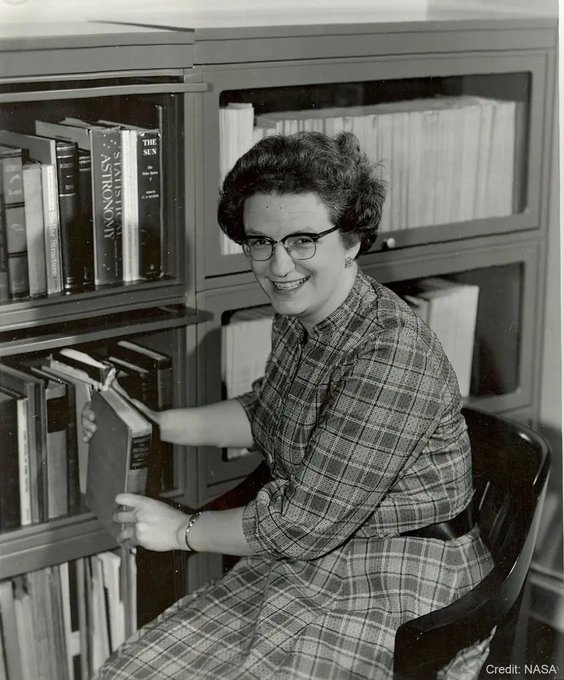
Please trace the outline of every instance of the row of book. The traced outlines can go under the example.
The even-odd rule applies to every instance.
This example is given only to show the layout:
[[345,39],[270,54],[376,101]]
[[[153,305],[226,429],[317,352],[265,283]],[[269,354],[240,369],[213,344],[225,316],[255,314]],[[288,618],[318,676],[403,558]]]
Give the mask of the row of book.
[[[222,179],[239,157],[261,138],[274,134],[290,134],[300,131],[318,131],[332,136],[342,131],[353,132],[371,161],[377,165],[382,178],[387,182],[387,196],[380,228],[381,232],[510,215],[515,211],[515,200],[519,195],[518,172],[524,145],[522,137],[522,106],[515,101],[464,95],[417,99],[365,106],[331,108],[300,111],[283,111],[256,115],[251,103],[232,103],[220,110],[220,175]],[[221,246],[224,254],[240,252],[240,247],[224,239]]]
[[[271,334],[274,309],[269,305],[235,311],[231,316],[228,323],[222,326],[222,345],[221,372],[225,398],[230,399],[247,392],[252,389],[253,382],[263,376],[267,360],[271,350]],[[226,460],[232,460],[251,454],[250,450],[246,448],[237,448],[231,447],[226,450]]]
[[136,563],[134,552],[121,549],[115,552],[106,552],[34,571],[0,582],[0,677],[9,680],[88,680],[137,627],[136,598]]
[[[49,520],[80,511],[82,496],[114,537],[118,531],[111,521],[113,498],[118,492],[126,490],[154,495],[173,486],[172,446],[161,441],[157,427],[144,418],[127,400],[119,386],[130,396],[143,402],[154,411],[172,408],[172,362],[170,356],[127,340],[120,340],[109,347],[103,357],[66,347],[45,357],[0,364],[0,428],[3,444],[0,448],[0,468],[2,476],[2,492],[0,496],[0,531]],[[81,417],[86,402],[92,402],[99,422],[96,434],[89,443],[83,441]],[[113,494],[111,502],[105,502]]]
[[436,334],[457,375],[461,396],[464,398],[470,396],[472,368],[479,297],[479,286],[459,283],[443,278],[433,277],[418,280],[414,291],[403,296],[406,301]]
[[116,283],[159,278],[162,273],[162,155],[160,130],[138,127],[126,122],[99,121],[89,122],[76,118],[66,118],[59,122],[36,120],[35,135],[0,129],[0,301],[78,291]]

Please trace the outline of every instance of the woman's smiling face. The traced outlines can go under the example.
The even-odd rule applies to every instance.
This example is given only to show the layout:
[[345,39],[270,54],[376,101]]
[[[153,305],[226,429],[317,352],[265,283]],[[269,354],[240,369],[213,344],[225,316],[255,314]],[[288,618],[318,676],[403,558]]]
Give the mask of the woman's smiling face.
[[[265,261],[251,261],[251,266],[259,284],[269,298],[278,313],[297,317],[308,330],[332,313],[346,298],[353,284],[357,266],[345,267],[346,256],[354,258],[358,252],[359,244],[347,249],[343,243],[338,230],[320,238],[317,243],[315,256],[307,260],[293,260],[281,243],[276,244],[272,257]],[[278,241],[286,236],[296,233],[306,233],[317,234],[333,227],[327,206],[315,192],[300,194],[254,194],[246,200],[244,210],[245,236],[262,236]]]

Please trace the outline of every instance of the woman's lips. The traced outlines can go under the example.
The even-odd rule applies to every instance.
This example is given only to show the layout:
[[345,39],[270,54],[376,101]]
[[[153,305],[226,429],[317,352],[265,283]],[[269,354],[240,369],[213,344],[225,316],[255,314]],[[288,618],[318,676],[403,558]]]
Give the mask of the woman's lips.
[[293,290],[297,288],[307,281],[309,277],[305,277],[300,279],[289,281],[271,281],[273,287],[278,291],[288,291]]

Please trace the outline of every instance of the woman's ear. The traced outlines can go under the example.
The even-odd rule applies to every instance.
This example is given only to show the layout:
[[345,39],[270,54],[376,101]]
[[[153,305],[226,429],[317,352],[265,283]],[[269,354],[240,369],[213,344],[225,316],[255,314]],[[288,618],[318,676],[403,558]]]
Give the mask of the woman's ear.
[[347,257],[354,259],[356,258],[359,252],[361,245],[360,239],[358,242],[353,245],[349,248],[346,249],[346,253]]

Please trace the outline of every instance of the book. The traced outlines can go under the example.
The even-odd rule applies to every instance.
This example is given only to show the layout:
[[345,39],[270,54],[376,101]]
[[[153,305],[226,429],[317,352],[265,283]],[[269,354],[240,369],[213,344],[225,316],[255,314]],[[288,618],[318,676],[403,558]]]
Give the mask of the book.
[[61,435],[64,440],[64,444],[67,486],[66,492],[68,513],[79,510],[80,502],[79,466],[76,402],[76,392],[74,383],[70,379],[61,377],[51,372],[47,369],[31,366],[31,371],[42,378],[48,384],[52,383],[59,386],[61,393],[60,397],[51,408],[55,411],[48,416],[48,439],[50,426],[56,434],[57,425],[66,431]]
[[0,364],[0,385],[4,388],[8,388],[24,395],[28,400],[28,423],[27,430],[29,446],[31,504],[32,522],[46,521],[47,516],[47,478],[46,415],[45,393],[43,380],[21,367],[4,364]]
[[42,171],[42,184],[46,233],[47,281],[49,294],[62,291],[62,272],[59,219],[58,197],[59,193],[57,175],[57,153],[55,140],[36,135],[20,133],[8,130],[0,130],[0,143],[19,147],[26,151],[29,160],[36,161],[51,169]]
[[170,356],[130,340],[120,340],[111,345],[108,356],[109,360],[116,358],[127,361],[153,374],[153,389],[148,393],[146,405],[153,410],[163,410],[172,408],[173,399],[172,390],[173,383],[172,366],[172,360]]
[[62,593],[62,588],[59,565],[55,565],[47,568],[49,593],[50,599],[49,619],[51,623],[50,629],[52,634],[51,641],[52,657],[55,663],[56,669],[55,677],[62,680],[71,680],[68,671],[66,641],[64,621],[64,615]]
[[8,302],[10,298],[9,293],[8,259],[7,252],[6,236],[5,217],[4,213],[0,208],[0,304]]
[[47,497],[48,519],[54,519],[68,514],[69,508],[69,489],[68,458],[70,446],[68,434],[69,404],[66,385],[55,378],[43,373],[38,373],[34,368],[30,369],[43,380],[45,393],[47,433],[46,437],[47,453]]
[[[222,326],[222,345],[221,372],[227,400],[251,390],[254,381],[264,375],[265,365],[271,349],[271,342],[272,322],[274,313],[270,304],[264,306],[240,310],[232,314],[228,323]],[[231,447],[226,450],[226,460],[232,460],[252,454],[252,449]]]
[[[71,384],[74,389],[74,415],[70,410],[70,414],[74,416],[75,428],[77,428],[77,448],[79,491],[83,495],[86,491],[86,483],[88,463],[89,445],[79,433],[82,413],[86,405],[90,401],[93,388],[91,381],[86,373],[68,366],[66,364],[54,362],[51,357],[42,366],[42,370]],[[80,500],[79,494],[74,486],[75,480],[74,474],[69,473],[69,481],[74,485],[70,491],[69,497],[74,509],[78,507]]]
[[[161,353],[129,340],[122,340],[111,345],[108,351],[108,360],[115,365],[118,372],[118,380],[130,396],[141,401],[154,411],[161,411],[169,409],[173,407],[172,380],[172,360],[169,355]],[[156,496],[163,490],[172,488],[174,484],[172,444],[161,440],[158,426],[153,423],[153,433],[147,484],[147,495]]]
[[85,289],[92,288],[95,282],[94,263],[94,236],[93,213],[92,180],[92,163],[90,151],[78,149],[78,183],[79,205],[79,221],[81,229],[82,245],[79,253],[80,267],[82,271],[82,282]]
[[121,581],[121,575],[122,561],[119,555],[111,551],[107,551],[98,554],[94,557],[100,562],[102,570],[102,580],[105,593],[105,599],[108,609],[110,651],[113,652],[119,648],[126,638],[126,613],[124,597]]
[[105,597],[102,568],[102,565],[96,555],[88,559],[90,567],[90,580],[89,585],[91,601],[89,627],[90,638],[92,653],[92,670],[95,674],[110,654],[109,623],[109,613],[107,603]]
[[122,179],[121,156],[121,134],[118,126],[110,127],[87,122],[76,118],[67,118],[57,123],[36,120],[36,131],[40,134],[76,143],[79,149],[90,153],[91,172],[94,255],[94,276],[96,285],[116,284],[122,281]]
[[0,581],[0,615],[5,647],[5,657],[9,680],[28,680],[23,674],[20,654],[21,644],[24,641],[19,640],[16,618],[13,584],[11,579]]
[[58,565],[58,575],[60,582],[60,593],[62,620],[64,640],[66,674],[69,679],[75,677],[75,673],[74,669],[75,659],[80,653],[80,644],[79,633],[77,627],[76,610],[77,604],[74,600],[78,596],[75,589],[71,594],[71,580],[70,573],[74,569],[74,565],[65,562]]
[[23,166],[24,202],[27,245],[29,283],[30,295],[34,297],[45,295],[47,291],[45,240],[45,229],[43,209],[43,196],[41,166],[38,162],[27,162]]
[[52,294],[61,292],[63,288],[61,249],[60,242],[60,225],[56,165],[49,163],[41,163],[42,195],[46,264],[47,293]]
[[0,436],[2,443],[0,447],[0,474],[2,481],[2,492],[0,496],[0,530],[5,530],[19,526],[21,521],[20,506],[20,486],[18,440],[18,416],[17,399],[2,390],[0,394]]
[[115,510],[115,496],[123,492],[145,494],[148,459],[150,449],[152,429],[151,423],[134,408],[131,403],[111,387],[104,391],[95,391],[92,395],[92,407],[96,415],[97,430],[90,441],[86,493],[86,502],[109,533],[116,538],[121,528],[113,522],[112,516]]
[[[86,564],[89,558],[80,558],[76,560],[75,587],[77,608],[80,653],[78,665],[75,661],[75,677],[88,678],[90,674],[91,662],[90,663],[91,652],[88,642],[88,596],[86,590],[86,579],[87,573]],[[74,584],[71,578],[71,587]],[[71,570],[71,577],[73,573]]]
[[25,576],[21,575],[13,578],[14,596],[14,610],[16,621],[16,625],[18,640],[26,642],[20,646],[20,651],[22,674],[24,678],[36,678],[41,677],[41,672],[38,665],[37,660],[35,644],[35,639],[31,598],[27,590],[25,583]]
[[49,365],[58,368],[70,376],[74,375],[87,382],[97,389],[103,390],[107,389],[115,377],[116,372],[114,367],[108,361],[98,360],[89,353],[71,348],[64,348],[55,352],[51,356]]
[[[6,496],[2,500],[13,512],[18,506],[18,500],[11,498],[10,485],[16,479],[18,480],[19,494],[19,525],[26,526],[32,523],[32,507],[30,476],[30,452],[28,432],[28,398],[19,392],[3,386],[0,390],[4,397],[10,397],[16,402],[16,412],[15,435],[13,425],[4,431],[6,427],[2,427],[3,433],[2,441],[6,446],[7,450],[2,452],[2,456],[10,455],[11,441],[15,437],[17,441],[17,454],[12,461],[2,462],[2,479],[5,480],[6,485],[2,493]],[[10,476],[10,465],[17,466],[17,470]],[[0,527],[5,525],[0,517]],[[1,421],[4,425],[4,415]],[[5,512],[0,512],[3,517]]]
[[78,154],[77,145],[73,142],[56,140],[56,158],[60,231],[60,241],[63,281],[63,292],[73,292],[82,289],[83,283],[82,250],[83,245],[82,232],[82,226],[79,220],[80,214],[79,208],[78,185],[79,181],[78,172]]
[[34,626],[37,659],[39,667],[42,671],[42,676],[49,678],[62,677],[57,674],[57,661],[54,642],[55,630],[54,611],[50,583],[50,566],[27,573],[27,585],[31,598]]
[[127,123],[101,120],[102,124],[119,126],[121,131],[122,145],[123,207],[123,277],[125,281],[133,281],[140,278],[155,279],[161,276],[162,242],[162,162],[161,137],[159,129],[151,129]]
[[[437,336],[456,373],[462,398],[469,396],[479,295],[479,286],[459,283],[435,277],[418,280],[418,290],[415,297],[422,301],[418,311]],[[408,303],[414,304],[414,299],[408,298]]]
[[22,148],[0,145],[0,209],[3,214],[2,224],[4,231],[4,240],[7,259],[8,283],[9,297],[17,299],[29,296],[30,292],[25,215]]

